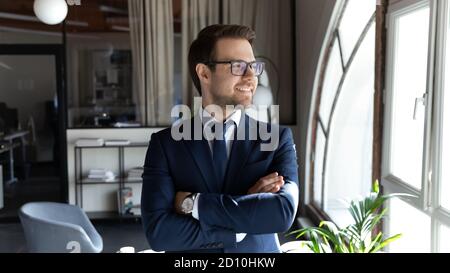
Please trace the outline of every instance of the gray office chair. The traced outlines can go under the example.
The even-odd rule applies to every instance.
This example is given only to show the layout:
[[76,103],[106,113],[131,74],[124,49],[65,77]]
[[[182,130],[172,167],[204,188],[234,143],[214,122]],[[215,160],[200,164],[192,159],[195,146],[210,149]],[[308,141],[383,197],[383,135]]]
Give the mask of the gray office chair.
[[88,253],[97,253],[102,251],[103,247],[103,240],[84,212],[80,207],[63,203],[43,202],[31,202],[22,206],[19,211],[19,215],[25,234],[28,250],[28,252],[43,252],[66,253],[70,252],[75,253],[79,252]]

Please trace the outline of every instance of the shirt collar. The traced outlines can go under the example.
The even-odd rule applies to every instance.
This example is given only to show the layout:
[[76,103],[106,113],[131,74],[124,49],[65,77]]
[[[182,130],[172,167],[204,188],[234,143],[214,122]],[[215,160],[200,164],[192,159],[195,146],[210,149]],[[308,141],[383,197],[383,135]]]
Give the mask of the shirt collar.
[[[216,121],[214,117],[207,111],[202,107],[200,107],[199,111],[199,115],[202,122],[205,125],[209,124],[211,122]],[[238,127],[240,122],[242,113],[241,109],[235,109],[224,122],[225,124],[229,122],[229,121],[233,121],[236,125],[236,127]]]

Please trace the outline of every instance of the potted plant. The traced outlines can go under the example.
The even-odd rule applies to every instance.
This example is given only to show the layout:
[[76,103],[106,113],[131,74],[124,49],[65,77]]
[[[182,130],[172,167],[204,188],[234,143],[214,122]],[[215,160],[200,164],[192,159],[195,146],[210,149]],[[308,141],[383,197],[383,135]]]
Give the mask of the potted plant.
[[343,228],[337,227],[333,222],[327,221],[322,221],[318,227],[310,227],[304,228],[290,232],[288,235],[296,234],[297,239],[304,235],[309,236],[310,240],[303,242],[312,252],[319,253],[328,253],[332,252],[339,253],[373,253],[379,251],[388,244],[401,237],[401,234],[394,235],[388,238],[384,238],[382,232],[374,233],[374,229],[380,222],[388,208],[381,208],[384,202],[390,198],[403,196],[412,196],[408,194],[395,194],[381,195],[379,192],[379,184],[376,180],[370,194],[362,200],[352,200],[349,205],[349,211],[354,221],[355,222]]

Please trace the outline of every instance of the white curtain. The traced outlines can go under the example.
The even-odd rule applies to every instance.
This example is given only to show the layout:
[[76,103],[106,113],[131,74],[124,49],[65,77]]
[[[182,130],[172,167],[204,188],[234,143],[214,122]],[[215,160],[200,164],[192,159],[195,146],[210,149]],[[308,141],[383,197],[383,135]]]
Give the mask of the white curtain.
[[222,6],[223,14],[223,24],[236,24],[245,25],[250,27],[254,29],[255,25],[256,15],[257,1],[253,0],[223,0],[223,8]]
[[149,125],[167,125],[171,123],[170,115],[173,99],[173,56],[174,52],[173,45],[174,38],[173,29],[173,18],[172,1],[162,0],[145,1],[145,18],[147,46],[147,80],[148,92],[147,96],[148,106],[148,117]]
[[196,39],[198,32],[206,26],[219,23],[219,0],[182,0],[182,76],[183,98],[183,103],[192,106],[194,95],[198,95],[197,91],[193,84],[189,73],[188,60],[188,55],[190,44]]
[[[130,30],[136,81],[136,94],[134,97],[139,100],[139,104],[147,106],[147,121],[149,126],[157,126],[170,124],[170,113],[173,102],[173,56],[174,52],[173,47],[174,36],[173,31],[173,20],[172,1],[162,0],[142,1],[144,0],[129,0]],[[140,116],[143,122],[145,116],[144,107],[139,107],[142,109]],[[145,84],[147,89],[147,94],[145,94]]]
[[223,0],[223,22],[226,24],[240,24],[250,26],[256,33],[256,38],[253,44],[254,52],[256,57],[263,56],[270,60],[266,60],[266,70],[268,74],[272,91],[275,99],[274,103],[282,106],[282,112],[280,112],[280,119],[288,122],[294,112],[292,108],[292,91],[294,88],[292,85],[292,70],[293,64],[292,55],[291,14],[290,0]]
[[129,20],[130,32],[130,37],[132,53],[132,60],[133,68],[132,66],[133,78],[133,102],[136,103],[137,121],[143,125],[145,125],[145,62],[144,55],[145,57],[144,29],[144,23],[143,4],[142,0],[129,0],[128,3]]

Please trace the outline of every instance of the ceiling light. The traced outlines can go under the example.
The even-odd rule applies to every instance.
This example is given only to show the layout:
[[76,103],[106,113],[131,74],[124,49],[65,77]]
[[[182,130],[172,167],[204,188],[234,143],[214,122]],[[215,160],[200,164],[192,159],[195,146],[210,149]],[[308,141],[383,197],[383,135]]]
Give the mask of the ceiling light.
[[68,10],[67,4],[65,0],[35,0],[33,8],[35,14],[40,20],[46,24],[53,25],[61,23],[66,17]]

